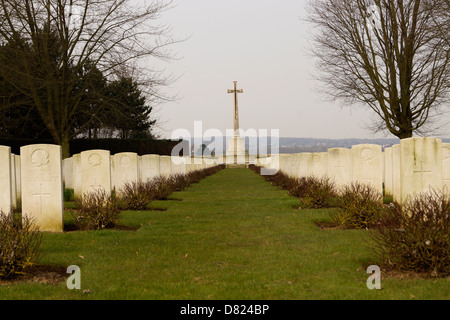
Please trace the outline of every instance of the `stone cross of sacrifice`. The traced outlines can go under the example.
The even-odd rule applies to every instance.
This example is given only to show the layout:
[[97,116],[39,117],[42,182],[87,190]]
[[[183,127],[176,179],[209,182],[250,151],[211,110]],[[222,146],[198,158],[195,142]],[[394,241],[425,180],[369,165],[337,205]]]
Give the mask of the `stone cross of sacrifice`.
[[238,105],[238,101],[237,94],[239,93],[243,93],[243,89],[237,89],[237,81],[233,81],[234,85],[234,89],[228,89],[228,93],[233,93],[234,95],[234,104],[233,119],[233,123],[234,135],[237,136],[239,135],[239,124]]

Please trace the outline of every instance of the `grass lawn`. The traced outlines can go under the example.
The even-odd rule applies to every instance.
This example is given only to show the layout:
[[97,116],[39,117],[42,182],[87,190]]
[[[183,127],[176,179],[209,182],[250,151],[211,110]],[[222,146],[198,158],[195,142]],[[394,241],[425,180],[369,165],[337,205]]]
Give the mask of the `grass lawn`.
[[320,230],[315,221],[329,219],[327,210],[298,210],[298,200],[287,195],[286,191],[275,188],[249,169],[225,169],[180,192],[173,193],[172,200],[154,202],[154,207],[168,209],[140,212],[124,211],[121,218],[120,225],[139,228],[134,230],[74,231],[61,234],[44,234],[40,264],[61,266],[78,265],[81,271],[81,290],[68,290],[65,281],[55,284],[20,282],[0,285],[0,299],[199,299],[276,299],[450,299],[450,279],[410,279],[384,278],[382,269],[381,290],[369,290],[366,285],[367,278],[366,267],[377,262],[370,250],[365,230]]

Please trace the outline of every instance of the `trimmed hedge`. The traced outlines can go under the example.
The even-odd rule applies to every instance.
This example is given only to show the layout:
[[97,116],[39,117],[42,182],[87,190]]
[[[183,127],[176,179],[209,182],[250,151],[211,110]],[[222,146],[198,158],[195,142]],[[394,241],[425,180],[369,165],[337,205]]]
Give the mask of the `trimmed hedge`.
[[[174,141],[170,140],[132,139],[76,139],[70,142],[70,153],[71,155],[79,153],[83,151],[96,149],[109,150],[113,154],[124,152],[134,152],[140,155],[150,154],[167,155],[171,155],[172,149],[182,141],[180,140]],[[0,145],[9,146],[11,147],[11,152],[15,154],[20,154],[20,147],[32,144],[55,144],[54,140],[38,139],[22,139],[0,138]],[[186,140],[182,143],[188,143]]]

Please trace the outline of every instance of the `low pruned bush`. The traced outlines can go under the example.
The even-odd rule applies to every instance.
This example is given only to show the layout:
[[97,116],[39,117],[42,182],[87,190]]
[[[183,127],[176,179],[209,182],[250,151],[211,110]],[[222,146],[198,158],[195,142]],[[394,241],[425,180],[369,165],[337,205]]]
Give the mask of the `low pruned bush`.
[[390,204],[380,217],[380,219],[372,227],[369,233],[373,243],[372,247],[375,253],[386,266],[401,270],[407,270],[429,274],[436,277],[441,276],[445,277],[450,275],[450,197],[443,192],[429,191],[431,192],[418,194],[411,198],[401,205],[397,203]]
[[297,182],[297,178],[292,177],[279,170],[277,172],[272,175],[267,175],[263,176],[265,180],[270,182],[272,185],[277,186],[285,190],[290,190],[295,186]]
[[147,206],[153,199],[153,191],[151,187],[151,183],[148,181],[144,183],[138,182],[132,181],[134,182],[127,182],[122,188],[120,193],[121,195],[121,200],[126,203],[125,208],[131,210],[145,210]]
[[95,191],[83,194],[81,198],[76,200],[78,209],[72,213],[74,216],[74,223],[79,229],[83,230],[92,229],[96,230],[114,227],[119,219],[120,213],[119,203],[115,193],[107,194],[104,189],[99,189]]
[[158,176],[147,182],[150,184],[149,187],[152,191],[152,200],[167,200],[168,198],[172,193],[174,191],[172,187],[171,180],[169,177],[162,176]]
[[[273,185],[278,186],[287,191],[292,196],[299,198],[303,208],[322,208],[329,207],[334,205],[334,200],[337,195],[337,190],[333,181],[327,177],[323,177],[309,176],[297,178],[288,175],[279,170],[271,175],[263,175],[264,179]],[[249,167],[255,172],[261,175],[261,167],[253,165]]]
[[23,217],[21,222],[14,219],[13,213],[7,214],[0,210],[0,279],[11,279],[24,274],[28,268],[35,264],[39,257],[39,249],[42,241],[42,237],[32,219],[25,215]]
[[337,204],[337,208],[331,210],[330,213],[331,217],[337,225],[347,228],[357,228],[355,229],[369,228],[378,218],[380,213],[383,209],[383,201],[382,194],[369,185],[363,184],[358,182],[354,182],[342,187],[339,193]]
[[334,206],[334,202],[337,196],[337,191],[336,187],[334,183],[330,178],[326,177],[321,177],[310,176],[306,177],[298,178],[297,184],[291,189],[290,194],[294,195],[300,199],[302,207],[307,208],[312,208],[316,209],[329,207]]
[[175,191],[181,191],[189,187],[190,183],[190,182],[187,175],[185,174],[174,174],[169,177],[169,181],[171,185],[172,190]]
[[146,209],[149,203],[154,200],[167,200],[172,193],[176,191],[181,191],[189,187],[192,183],[196,183],[207,176],[217,172],[223,168],[223,166],[216,166],[214,167],[193,171],[186,174],[173,174],[169,176],[156,176],[144,182],[127,182],[120,191],[120,202],[122,206],[121,209],[138,210],[142,210]]

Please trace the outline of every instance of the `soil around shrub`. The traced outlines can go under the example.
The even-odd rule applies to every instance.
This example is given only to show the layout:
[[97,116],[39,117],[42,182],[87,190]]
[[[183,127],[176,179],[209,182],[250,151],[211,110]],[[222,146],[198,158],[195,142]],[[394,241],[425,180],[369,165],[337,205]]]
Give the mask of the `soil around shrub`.
[[[136,231],[141,228],[140,227],[136,227],[120,225],[116,225],[116,226],[110,228],[106,228],[102,230],[109,230],[128,231]],[[87,231],[91,229],[82,229],[73,224],[69,224],[64,226],[64,232],[70,232],[83,231]]]
[[67,268],[62,266],[48,265],[35,265],[26,269],[26,273],[18,276],[12,279],[4,280],[0,280],[0,285],[7,285],[23,283],[50,284],[54,285],[58,284],[67,280],[70,275],[67,272]]

